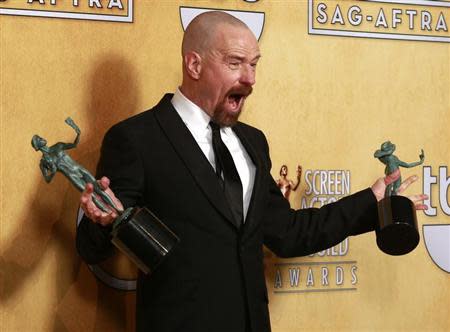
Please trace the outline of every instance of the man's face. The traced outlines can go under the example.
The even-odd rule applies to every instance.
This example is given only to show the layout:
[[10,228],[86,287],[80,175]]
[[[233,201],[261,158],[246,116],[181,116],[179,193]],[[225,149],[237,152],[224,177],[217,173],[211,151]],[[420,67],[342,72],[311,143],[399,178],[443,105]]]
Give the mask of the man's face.
[[256,39],[250,30],[243,28],[226,25],[218,26],[215,38],[211,41],[211,45],[202,58],[202,74],[200,80],[202,85],[203,103],[204,108],[215,122],[224,126],[229,126],[234,125],[237,121],[246,98],[252,91],[252,87],[255,83],[255,75],[256,65],[260,56],[258,44]]

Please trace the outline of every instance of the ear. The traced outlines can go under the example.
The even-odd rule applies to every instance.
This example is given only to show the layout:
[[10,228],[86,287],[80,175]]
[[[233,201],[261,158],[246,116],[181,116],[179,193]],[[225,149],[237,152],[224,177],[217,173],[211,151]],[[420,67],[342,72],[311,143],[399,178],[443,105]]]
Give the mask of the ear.
[[187,53],[184,57],[184,66],[187,73],[192,79],[197,80],[200,78],[201,71],[202,67],[202,60],[201,56],[197,53],[193,51]]

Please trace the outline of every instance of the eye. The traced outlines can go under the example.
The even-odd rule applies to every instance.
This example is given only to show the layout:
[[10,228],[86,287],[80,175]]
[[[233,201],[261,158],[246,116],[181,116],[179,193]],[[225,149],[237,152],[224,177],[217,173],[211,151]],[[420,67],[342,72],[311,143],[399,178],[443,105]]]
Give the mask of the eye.
[[240,62],[236,61],[230,61],[229,63],[229,67],[232,69],[238,69],[240,66]]

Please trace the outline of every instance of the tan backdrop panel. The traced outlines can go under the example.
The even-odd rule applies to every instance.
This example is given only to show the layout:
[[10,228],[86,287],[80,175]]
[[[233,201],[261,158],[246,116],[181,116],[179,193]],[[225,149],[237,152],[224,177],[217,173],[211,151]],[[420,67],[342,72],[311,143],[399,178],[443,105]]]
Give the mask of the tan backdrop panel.
[[[341,37],[308,34],[308,1],[260,1],[253,3],[240,0],[170,1],[140,1],[134,3],[134,23],[126,23],[0,15],[1,79],[1,103],[0,126],[1,162],[0,283],[2,307],[0,331],[132,331],[134,327],[134,292],[117,291],[99,281],[77,255],[74,242],[79,195],[60,174],[47,185],[39,172],[39,156],[30,146],[31,135],[40,134],[52,142],[73,140],[75,135],[63,120],[70,115],[82,129],[81,144],[70,155],[94,171],[103,134],[115,122],[152,107],[165,92],[174,91],[181,79],[179,50],[182,36],[179,7],[186,6],[264,12],[265,20],[260,45],[263,56],[258,66],[257,83],[253,95],[247,102],[243,120],[264,130],[270,144],[274,178],[278,180],[280,166],[288,165],[288,178],[296,182],[296,165],[302,166],[301,184],[289,197],[292,207],[328,202],[369,186],[383,173],[383,167],[372,155],[383,141],[390,139],[398,146],[398,156],[408,162],[417,160],[421,148],[425,149],[426,163],[436,177],[440,166],[450,165],[449,133],[450,49],[448,43]],[[448,312],[450,297],[449,274],[432,261],[423,240],[422,224],[450,224],[439,202],[440,177],[433,186],[431,204],[437,208],[436,216],[418,215],[421,243],[410,255],[391,257],[378,251],[373,233],[352,238],[332,250],[310,257],[282,260],[268,252],[265,261],[273,331],[328,330],[412,330],[448,331],[450,327]],[[134,279],[135,271],[122,257],[101,266],[118,278]],[[48,1],[21,2],[20,6],[54,10]],[[326,1],[330,18],[337,5],[347,8],[349,2]],[[423,192],[421,179],[408,190],[412,193]],[[420,168],[403,171],[404,176],[423,173]],[[450,23],[450,13],[445,7],[442,11]],[[6,1],[0,8],[10,6]]]

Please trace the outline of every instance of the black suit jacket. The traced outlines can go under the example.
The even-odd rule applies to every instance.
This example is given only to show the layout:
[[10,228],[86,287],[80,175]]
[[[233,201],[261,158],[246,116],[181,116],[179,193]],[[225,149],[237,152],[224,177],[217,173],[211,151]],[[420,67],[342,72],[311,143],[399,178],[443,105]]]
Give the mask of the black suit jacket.
[[[255,184],[245,224],[240,230],[235,224],[214,170],[170,102],[172,95],[167,94],[152,110],[139,114],[112,127],[105,136],[97,172],[110,178],[112,189],[125,206],[146,206],[168,225],[182,240],[158,269],[151,276],[139,275],[137,293],[137,330],[142,331],[177,331],[238,332],[248,330],[255,332],[270,331],[268,300],[263,268],[263,243],[280,257],[303,256],[331,247],[349,236],[372,230],[376,216],[376,202],[370,188],[318,209],[291,210],[270,174],[271,164],[267,142],[262,132],[243,123],[236,124],[233,128],[256,166]],[[114,253],[109,240],[108,230],[85,219],[80,224],[77,235],[77,249],[87,263],[97,263]]]

